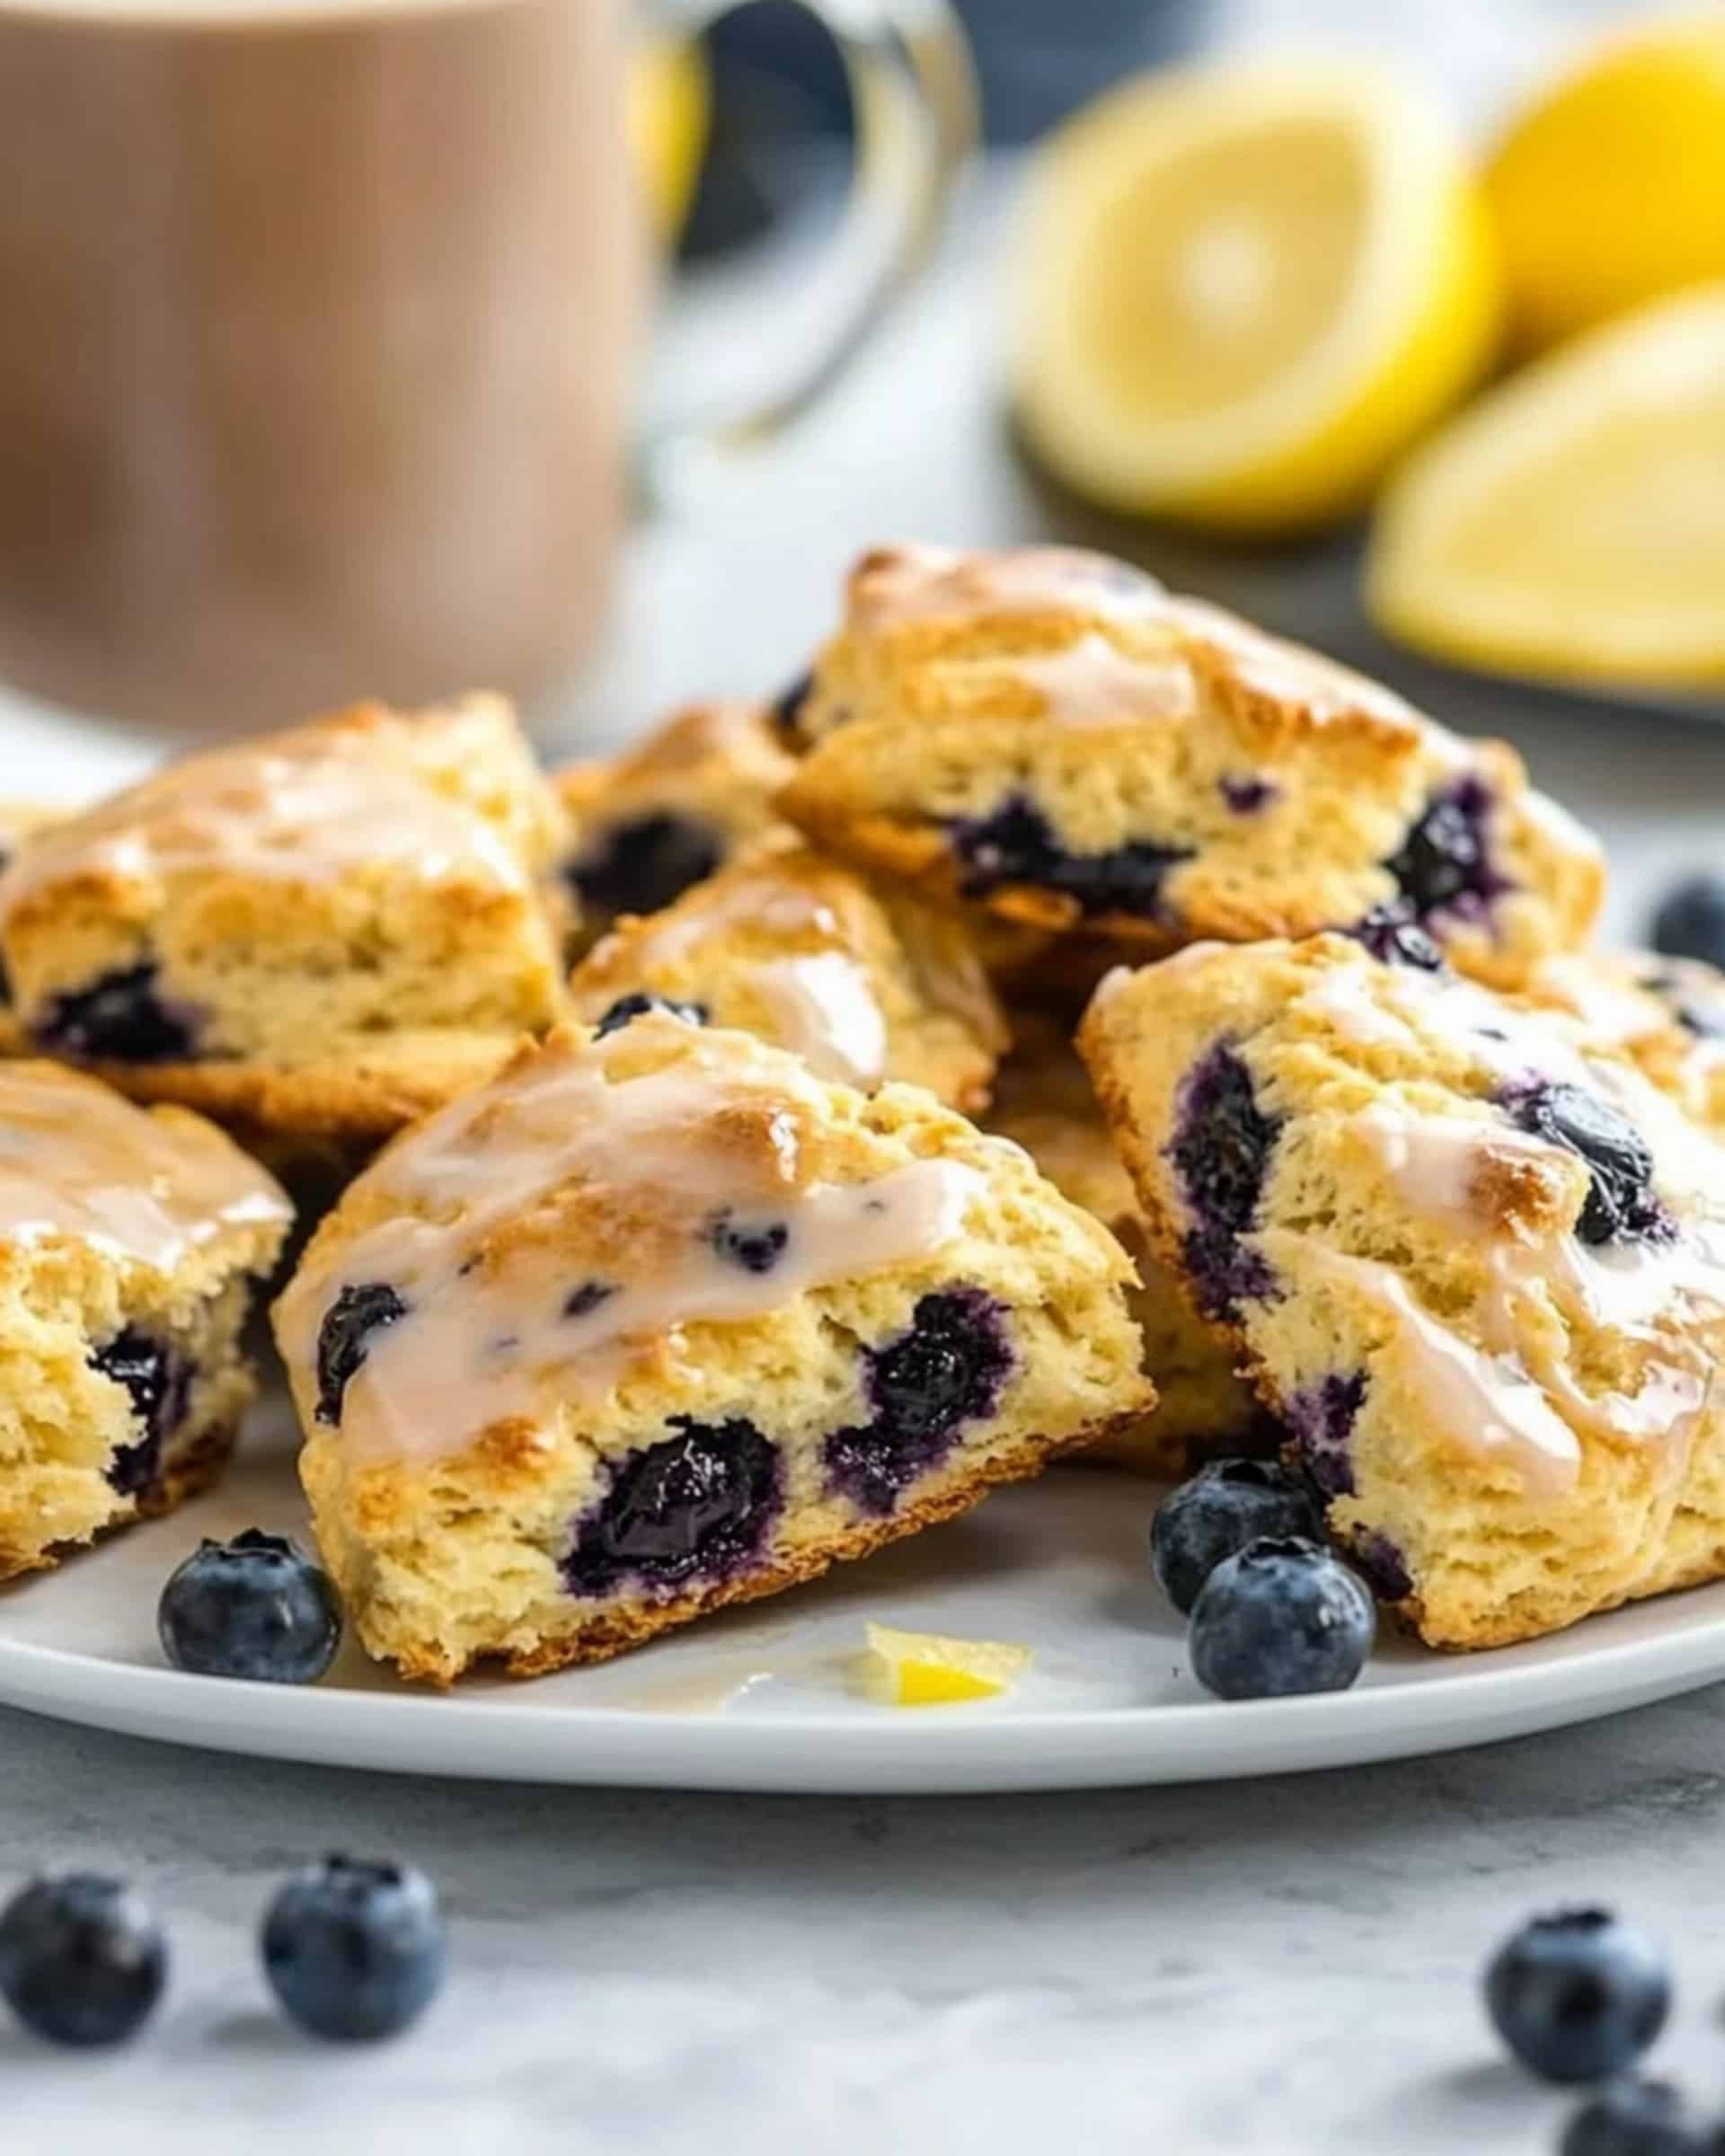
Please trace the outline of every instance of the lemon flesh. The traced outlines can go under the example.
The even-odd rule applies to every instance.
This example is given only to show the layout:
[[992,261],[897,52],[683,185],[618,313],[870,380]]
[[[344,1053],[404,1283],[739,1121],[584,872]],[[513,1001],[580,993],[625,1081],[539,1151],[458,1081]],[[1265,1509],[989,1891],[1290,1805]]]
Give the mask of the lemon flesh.
[[1486,177],[1487,199],[1499,228],[1517,334],[1523,344],[1541,348],[1687,285],[1725,278],[1725,20],[1716,14],[1635,31],[1603,49],[1517,119],[1497,150]]
[[1412,458],[1384,501],[1367,567],[1367,605],[1387,632],[1446,658],[1534,676],[1673,685],[1725,681],[1725,282],[1664,301],[1559,349],[1487,396]]
[[907,1631],[870,1622],[866,1629],[871,1686],[894,1705],[913,1706],[953,1703],[996,1696],[1010,1687],[1028,1668],[1033,1657],[1030,1648],[1001,1642],[965,1640],[943,1636]]
[[1495,256],[1478,193],[1443,122],[1416,90],[1373,67],[1343,65],[1177,70],[1133,82],[1066,124],[1036,161],[1014,255],[1014,398],[1031,446],[1075,490],[1112,508],[1260,532],[1322,524],[1357,510],[1393,458],[1463,395],[1491,361],[1501,317]]

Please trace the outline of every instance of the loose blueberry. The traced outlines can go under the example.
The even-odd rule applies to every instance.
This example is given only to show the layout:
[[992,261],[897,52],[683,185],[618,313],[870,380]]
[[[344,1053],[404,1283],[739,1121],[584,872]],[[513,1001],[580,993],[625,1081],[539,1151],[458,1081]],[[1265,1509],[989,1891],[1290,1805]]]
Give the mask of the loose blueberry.
[[1375,1637],[1376,1615],[1371,1595],[1351,1572],[1317,1542],[1299,1536],[1260,1539],[1216,1566],[1202,1587],[1191,1613],[1190,1648],[1194,1673],[1208,1690],[1220,1698],[1235,1701],[1338,1691],[1352,1685],[1369,1656]]
[[340,1422],[344,1392],[350,1379],[367,1359],[372,1332],[396,1322],[407,1314],[408,1306],[394,1288],[382,1282],[343,1286],[321,1323],[317,1346],[318,1396],[315,1413],[317,1421],[333,1425]]
[[1215,1567],[1264,1536],[1322,1538],[1321,1509],[1305,1481],[1278,1462],[1234,1457],[1212,1462],[1171,1493],[1156,1510],[1151,1529],[1150,1550],[1155,1576],[1177,1610],[1189,1614]]
[[1181,1087],[1175,1137],[1168,1151],[1187,1202],[1199,1219],[1183,1243],[1186,1265],[1208,1316],[1226,1317],[1241,1299],[1265,1299],[1275,1291],[1269,1269],[1258,1254],[1242,1248],[1237,1238],[1253,1225],[1270,1159],[1283,1124],[1259,1109],[1250,1072],[1235,1051],[1225,1042],[1213,1049],[1188,1074]]
[[782,739],[794,745],[800,740],[801,711],[814,686],[813,671],[807,671],[793,681],[774,701],[770,708],[771,723]]
[[590,1280],[582,1284],[571,1293],[564,1303],[563,1315],[570,1319],[579,1319],[588,1315],[618,1292],[615,1284],[597,1280]]
[[131,2037],[153,2010],[164,1987],[168,1961],[166,1940],[153,1913],[132,1890],[115,1879],[75,1872],[29,1883],[0,1913],[0,1991],[20,2021],[36,2036],[67,2046],[92,2047],[116,2045]]
[[264,1973],[287,2014],[309,2034],[337,2041],[367,2041],[398,2034],[417,2019],[442,1987],[446,1964],[445,1931],[437,1892],[426,1875],[411,1866],[355,1861],[336,1854],[289,1878],[265,1913],[261,1941]]
[[1725,880],[1705,873],[1688,878],[1673,888],[1658,906],[1652,921],[1651,940],[1653,948],[1664,956],[1700,959],[1717,966],[1725,966]]
[[86,989],[61,994],[31,1021],[31,1030],[39,1046],[70,1059],[107,1059],[142,1064],[185,1060],[196,1054],[198,1023],[189,1008],[163,1001],[155,992],[159,969],[155,960],[105,975]]
[[1677,2090],[1667,2084],[1637,2079],[1614,2083],[1583,2106],[1570,2120],[1560,2145],[1560,2156],[1716,2156],[1721,2143],[1690,2114]]
[[1485,1978],[1486,2004],[1494,2027],[1511,2052],[1530,2071],[1548,2081],[1566,2084],[1604,2081],[1627,2071],[1658,2036],[1669,2010],[1672,1986],[1664,1957],[1647,1939],[1603,1909],[1583,1907],[1533,1919],[1508,1939],[1491,1959]]
[[790,1230],[785,1222],[739,1219],[729,1207],[712,1217],[705,1233],[713,1248],[721,1259],[752,1274],[764,1275],[774,1269],[789,1244]]
[[1289,1396],[1285,1404],[1285,1418],[1306,1473],[1326,1498],[1350,1495],[1355,1487],[1350,1452],[1352,1433],[1365,1399],[1367,1381],[1364,1372],[1332,1374]]
[[1115,911],[1149,918],[1161,911],[1163,886],[1171,869],[1191,857],[1191,850],[1138,841],[1095,854],[1073,853],[1060,844],[1043,813],[1023,796],[1012,796],[986,817],[956,821],[951,827],[954,849],[964,868],[960,888],[969,896],[983,896],[1009,884],[1031,884],[1073,897],[1086,917]]
[[129,1324],[88,1356],[91,1366],[126,1388],[145,1435],[135,1442],[117,1447],[105,1472],[110,1484],[121,1496],[138,1496],[152,1487],[158,1477],[163,1443],[184,1420],[194,1368],[188,1356]]
[[680,1434],[623,1458],[603,1498],[578,1525],[574,1544],[562,1564],[566,1583],[576,1595],[599,1595],[632,1576],[659,1590],[676,1589],[693,1578],[723,1579],[757,1560],[783,1503],[783,1472],[777,1449],[749,1420],[736,1418],[713,1426],[674,1417],[671,1424]]
[[291,1541],[251,1528],[225,1543],[208,1539],[169,1576],[158,1604],[158,1633],[164,1655],[174,1667],[198,1674],[294,1684],[314,1683],[327,1671],[340,1643],[343,1623],[339,1602],[329,1576]]
[[949,1453],[964,1424],[992,1412],[1014,1362],[1001,1305],[978,1290],[959,1289],[926,1294],[918,1301],[909,1330],[865,1354],[862,1389],[872,1413],[868,1423],[835,1431],[824,1441],[824,1461],[830,1483],[864,1512],[881,1517],[892,1511],[903,1489]]
[[693,1026],[705,1026],[710,1015],[706,1006],[697,1002],[675,999],[636,991],[613,1001],[600,1018],[595,1030],[595,1038],[603,1038],[626,1027],[633,1019],[655,1012],[684,1021]]
[[1666,1241],[1675,1233],[1675,1223],[1650,1188],[1654,1164],[1651,1152],[1633,1126],[1606,1101],[1574,1084],[1533,1084],[1508,1094],[1502,1103],[1519,1127],[1551,1141],[1579,1155],[1591,1170],[1589,1190],[1576,1228],[1582,1241],[1595,1246],[1620,1241]]
[[1384,863],[1417,916],[1423,919],[1445,911],[1476,919],[1485,913],[1491,900],[1511,888],[1491,864],[1486,832],[1491,804],[1491,792],[1478,778],[1469,777],[1433,797],[1409,830],[1400,849]]
[[567,872],[580,898],[606,914],[650,915],[660,910],[720,868],[726,852],[722,834],[700,819],[670,811],[653,811],[610,826]]
[[1383,964],[1404,966],[1425,971],[1441,971],[1445,963],[1442,951],[1425,929],[1414,920],[1405,902],[1376,907],[1347,932]]

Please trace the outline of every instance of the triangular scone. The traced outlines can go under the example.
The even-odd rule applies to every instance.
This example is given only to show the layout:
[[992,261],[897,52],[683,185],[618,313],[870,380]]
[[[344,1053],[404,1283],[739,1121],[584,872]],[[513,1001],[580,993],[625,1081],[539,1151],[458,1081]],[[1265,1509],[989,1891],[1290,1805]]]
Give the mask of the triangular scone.
[[0,945],[23,1027],[39,1050],[93,1066],[135,1098],[177,1101],[266,1136],[373,1140],[501,1066],[524,1032],[544,1032],[564,1010],[560,930],[541,894],[563,844],[563,813],[506,702],[476,695],[414,715],[366,704],[299,728],[187,757],[31,841],[0,879]]
[[481,1090],[404,1135],[355,1182],[320,1229],[276,1310],[276,1327],[306,1439],[301,1463],[322,1548],[367,1648],[412,1676],[444,1682],[490,1656],[520,1676],[611,1656],[717,1605],[770,1594],[951,1515],[1151,1404],[1125,1299],[1129,1261],[1102,1227],[1040,1180],[1020,1150],[982,1135],[921,1090],[890,1085],[872,1096],[818,1082],[798,1059],[752,1039],[651,1012],[602,1037],[566,1029]]
[[1380,963],[1353,941],[1326,935],[1302,944],[1199,949],[1102,984],[1080,1040],[1164,1258],[1207,1314],[1234,1328],[1258,1385],[1288,1424],[1296,1451],[1328,1499],[1331,1527],[1433,1645],[1477,1648],[1529,1638],[1618,1603],[1725,1572],[1725,1406],[1715,1379],[1725,1337],[1725,1152],[1586,1025],[1437,971]]
[[581,961],[570,984],[574,1016],[596,1025],[624,1000],[647,994],[682,1003],[716,1026],[741,1029],[801,1056],[817,1076],[872,1090],[889,1078],[924,1085],[949,1104],[971,1111],[984,1105],[1007,1036],[1000,1010],[961,922],[916,901],[872,888],[858,873],[793,844],[765,849],[698,885],[662,913],[624,922]]
[[1352,926],[1384,906],[1420,922],[1469,972],[1509,985],[1547,951],[1576,948],[1597,914],[1603,886],[1598,846],[1551,802],[1531,791],[1512,748],[1455,737],[1386,689],[1102,556],[1052,547],[986,554],[904,546],[866,554],[850,578],[845,626],[822,652],[793,725],[809,753],[780,800],[786,815],[827,847],[944,899],[974,899],[1012,920],[1154,954],[1208,937],[1234,941]]

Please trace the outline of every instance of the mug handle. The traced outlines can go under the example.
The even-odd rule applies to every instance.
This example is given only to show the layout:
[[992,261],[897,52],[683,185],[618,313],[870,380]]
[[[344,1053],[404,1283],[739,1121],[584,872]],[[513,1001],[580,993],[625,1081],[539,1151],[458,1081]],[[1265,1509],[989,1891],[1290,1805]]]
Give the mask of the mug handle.
[[[969,44],[950,0],[799,0],[834,39],[848,76],[855,116],[856,159],[847,208],[835,244],[844,294],[830,331],[789,377],[738,411],[650,423],[644,446],[650,470],[690,442],[721,449],[747,448],[770,441],[798,419],[835,384],[880,327],[928,256],[942,229],[954,186],[978,138],[978,97]],[[643,12],[654,33],[693,38],[739,4],[741,0],[654,0]]]

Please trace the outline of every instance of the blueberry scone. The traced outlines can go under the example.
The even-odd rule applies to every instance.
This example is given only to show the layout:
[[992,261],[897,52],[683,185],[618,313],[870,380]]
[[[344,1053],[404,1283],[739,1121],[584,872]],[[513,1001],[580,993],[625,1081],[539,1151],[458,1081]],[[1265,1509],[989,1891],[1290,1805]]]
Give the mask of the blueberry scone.
[[1046,1020],[1014,1017],[1014,1050],[1001,1067],[994,1108],[986,1127],[1024,1147],[1040,1172],[1073,1202],[1101,1219],[1133,1259],[1139,1284],[1128,1290],[1128,1305],[1144,1338],[1145,1368],[1154,1383],[1157,1404],[1137,1421],[1112,1430],[1084,1457],[1154,1476],[1178,1476],[1207,1456],[1276,1451],[1284,1433],[1234,1370],[1237,1356],[1230,1333],[1199,1316],[1154,1252],[1136,1192],[1117,1153],[1083,1065],[1058,1025]]
[[540,893],[562,845],[563,817],[505,703],[480,696],[412,716],[367,704],[285,733],[186,758],[34,841],[0,879],[0,943],[23,1026],[40,1051],[95,1067],[136,1098],[175,1100],[252,1130],[303,1138],[374,1138],[499,1067],[524,1032],[544,1032],[563,1010],[560,938]]
[[889,1078],[924,1085],[950,1105],[971,1111],[985,1104],[1006,1037],[1004,1018],[961,923],[917,901],[872,888],[861,876],[799,845],[768,845],[692,889],[660,915],[625,920],[578,966],[570,986],[575,1017],[603,1026],[639,1007],[643,998],[662,998],[701,1022],[743,1029],[800,1055],[817,1076],[871,1091]]
[[[24,840],[58,820],[57,813],[35,804],[0,801],[0,875]],[[12,1001],[10,983],[4,964],[0,962],[0,1057],[27,1053],[27,1044]]]
[[1080,1041],[1163,1255],[1205,1313],[1234,1328],[1255,1381],[1291,1430],[1294,1447],[1327,1499],[1331,1526],[1376,1585],[1436,1645],[1470,1648],[1527,1639],[1616,1604],[1712,1577],[1725,1568],[1725,1408],[1714,1379],[1725,1334],[1725,1153],[1628,1060],[1575,1020],[1418,965],[1380,963],[1356,942],[1328,935],[1297,945],[1201,947],[1102,985]]
[[685,707],[618,757],[580,763],[557,773],[554,780],[571,826],[563,871],[579,902],[582,936],[588,941],[618,915],[658,913],[754,843],[782,830],[773,801],[794,768],[765,706],[743,701],[714,701]]
[[1534,972],[1526,989],[1535,1001],[1579,1019],[1595,1036],[1625,1050],[1650,1079],[1716,1134],[1725,1137],[1725,975],[1706,962],[1644,951],[1572,954],[1550,959]]
[[405,1135],[357,1180],[317,1234],[276,1309],[277,1331],[306,1439],[301,1464],[321,1546],[367,1649],[414,1677],[447,1683],[479,1657],[499,1657],[518,1676],[606,1657],[721,1604],[771,1594],[969,1507],[993,1484],[1026,1476],[1151,1402],[1123,1293],[1130,1267],[1107,1231],[1040,1180],[1019,1150],[983,1136],[919,1089],[889,1085],[872,1096],[818,1082],[798,1058],[747,1037],[650,1011],[605,1035],[564,1028],[492,1082]]
[[1057,547],[969,553],[905,546],[866,554],[851,576],[845,626],[822,651],[793,726],[807,752],[780,800],[788,817],[829,849],[950,901],[968,898],[1026,926],[1115,942],[1141,958],[1207,938],[1237,941],[1352,925],[1387,908],[1424,926],[1469,973],[1512,985],[1539,957],[1581,942],[1601,900],[1599,849],[1551,801],[1531,791],[1512,748],[1451,735],[1386,689],[1103,556]]
[[182,1109],[136,1108],[94,1079],[51,1064],[22,1060],[0,1065],[0,1577],[47,1567],[105,1530],[169,1509],[218,1472],[254,1388],[241,1336],[256,1292],[272,1267],[290,1221],[288,1202],[270,1177],[215,1127]]

